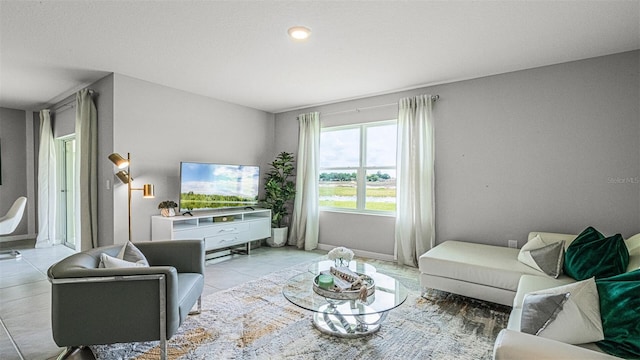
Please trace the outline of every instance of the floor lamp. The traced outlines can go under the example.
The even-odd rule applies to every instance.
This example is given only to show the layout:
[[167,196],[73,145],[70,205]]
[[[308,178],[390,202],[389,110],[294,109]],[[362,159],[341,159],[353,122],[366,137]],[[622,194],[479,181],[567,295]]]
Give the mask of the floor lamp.
[[130,153],[127,153],[127,159],[123,158],[119,153],[111,153],[108,157],[120,170],[116,175],[122,183],[127,184],[128,194],[128,227],[129,241],[132,241],[131,209],[132,191],[137,190],[143,191],[143,198],[154,198],[154,186],[151,184],[144,184],[142,188],[133,188],[132,185],[133,179],[131,175],[130,164],[131,162],[130,157]]

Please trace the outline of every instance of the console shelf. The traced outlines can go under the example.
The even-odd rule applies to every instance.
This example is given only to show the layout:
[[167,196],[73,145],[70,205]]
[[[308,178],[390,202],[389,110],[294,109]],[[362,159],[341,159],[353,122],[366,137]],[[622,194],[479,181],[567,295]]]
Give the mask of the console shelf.
[[171,240],[204,239],[206,251],[220,250],[245,244],[247,253],[250,251],[249,242],[269,238],[271,234],[271,211],[267,209],[258,209],[246,210],[235,209],[196,213],[192,216],[180,216],[166,217],[158,215],[152,217],[152,230],[151,234],[152,240]]

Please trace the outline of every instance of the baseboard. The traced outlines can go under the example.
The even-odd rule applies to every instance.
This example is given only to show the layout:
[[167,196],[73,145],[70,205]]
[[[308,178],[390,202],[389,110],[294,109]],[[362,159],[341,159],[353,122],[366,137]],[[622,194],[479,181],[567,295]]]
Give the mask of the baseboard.
[[38,236],[35,234],[25,234],[21,235],[17,235],[5,236],[0,237],[0,243],[13,241],[24,240],[34,239]]
[[[393,255],[377,253],[368,251],[355,249],[351,249],[354,253],[357,256],[385,261],[388,261],[392,262],[396,261]],[[337,247],[332,245],[322,244],[318,244],[318,249],[322,250],[329,251]]]

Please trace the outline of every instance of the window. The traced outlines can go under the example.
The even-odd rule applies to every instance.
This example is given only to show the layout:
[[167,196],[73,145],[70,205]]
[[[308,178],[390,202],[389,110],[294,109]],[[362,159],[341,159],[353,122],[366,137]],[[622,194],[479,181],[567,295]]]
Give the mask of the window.
[[369,213],[392,214],[396,209],[396,120],[327,128],[323,128],[321,133],[320,148],[319,203],[322,210],[336,210]]

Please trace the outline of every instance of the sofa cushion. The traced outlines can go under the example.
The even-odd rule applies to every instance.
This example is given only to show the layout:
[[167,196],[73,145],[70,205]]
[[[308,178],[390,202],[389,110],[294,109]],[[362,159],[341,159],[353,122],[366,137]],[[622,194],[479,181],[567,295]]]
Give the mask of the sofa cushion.
[[640,233],[635,235],[634,235],[625,240],[626,245],[628,250],[631,254],[640,255]]
[[621,235],[617,234],[610,237],[606,237],[592,227],[588,227],[577,237],[567,249],[565,257],[564,269],[566,274],[578,280],[583,280],[591,277],[602,278],[618,275],[626,271],[629,261],[629,253]]
[[498,288],[516,291],[521,274],[545,275],[534,269],[521,263],[517,259],[519,249],[457,241],[445,241],[419,257],[419,268],[422,273],[434,276],[438,276]]
[[640,358],[640,321],[638,313],[640,306],[640,269],[635,271],[604,279],[600,279],[596,281],[597,288],[600,295],[600,309],[605,339],[597,343],[600,348],[608,353],[625,358]]
[[191,309],[191,307],[201,295],[204,287],[204,275],[197,273],[178,273],[178,297],[179,295],[178,303],[180,320],[181,324],[185,320]]
[[576,346],[516,331],[503,329],[498,335],[494,347],[493,359],[498,360],[537,360],[546,359],[550,360],[561,359],[602,360],[610,360],[621,359],[602,353],[594,344],[585,344]]
[[573,278],[563,275],[557,278],[557,279],[545,276],[523,275],[520,279],[516,296],[513,303],[513,308],[521,308],[524,300],[524,296],[528,293],[534,292],[547,289],[569,284],[576,282]]
[[[525,295],[522,309],[521,330],[531,333],[531,329],[536,330],[533,334],[571,344],[580,344],[603,340],[604,336],[600,314],[598,293],[594,277],[586,280],[566,285],[534,292]],[[540,303],[550,305],[544,308],[551,308],[549,314],[535,310],[541,308]],[[542,316],[544,319],[537,319],[536,316]],[[555,295],[562,295],[558,300]],[[566,301],[561,298],[566,296]]]
[[558,242],[546,241],[539,235],[537,235],[526,243],[520,250],[518,257],[519,261],[535,269],[555,278],[556,278],[562,273],[564,257],[564,239]]
[[639,269],[640,269],[640,233],[625,240],[625,243],[629,252],[629,263],[627,267],[627,272],[633,271]]

